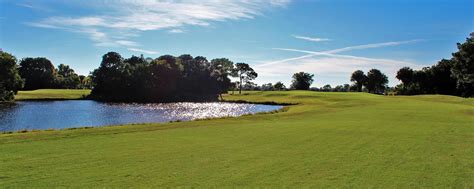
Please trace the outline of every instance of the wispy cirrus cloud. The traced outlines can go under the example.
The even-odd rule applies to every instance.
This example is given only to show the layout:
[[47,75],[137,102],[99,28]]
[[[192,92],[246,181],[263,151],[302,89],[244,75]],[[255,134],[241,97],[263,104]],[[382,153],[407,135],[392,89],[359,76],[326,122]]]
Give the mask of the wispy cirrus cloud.
[[23,1],[21,2],[16,3],[16,7],[17,6],[25,8],[36,11],[49,12],[53,10],[47,7],[42,5],[36,1]]
[[[397,81],[395,77],[397,71],[402,67],[408,66],[416,69],[424,67],[423,65],[407,60],[399,60],[375,58],[348,55],[336,54],[337,53],[363,49],[380,48],[400,45],[418,42],[423,40],[418,39],[414,40],[400,41],[359,45],[324,51],[313,51],[288,48],[273,48],[274,50],[296,52],[303,53],[306,55],[278,60],[267,61],[263,61],[259,64],[255,66],[256,70],[262,75],[271,76],[280,76],[284,75],[289,78],[291,76],[287,74],[302,71],[309,72],[321,75],[325,77],[337,77],[348,80],[348,78],[352,72],[359,69],[367,71],[373,68],[379,69],[384,72],[389,76],[391,81]],[[329,83],[332,84],[342,84],[340,83]]]
[[64,15],[45,18],[35,22],[27,23],[31,26],[53,29],[64,29],[72,31],[80,31],[85,34],[88,34],[93,41],[99,46],[116,46],[116,45],[128,47],[133,46],[138,46],[138,43],[123,43],[117,42],[116,38],[126,39],[128,41],[132,41],[131,37],[122,35],[121,33],[133,32],[137,35],[144,31],[161,30],[168,30],[169,33],[183,33],[182,28],[188,26],[208,26],[215,22],[220,22],[233,20],[252,19],[263,14],[264,11],[273,7],[283,7],[290,3],[290,0],[224,0],[220,1],[210,0],[157,1],[151,0],[91,0],[91,4],[92,8],[103,10],[109,14],[102,13],[79,16],[71,15]]
[[158,52],[156,51],[147,50],[136,48],[126,48],[129,50],[135,52],[143,53],[148,54],[158,54]]
[[326,41],[330,41],[332,40],[328,38],[324,38],[310,37],[297,35],[293,35],[291,36],[297,39],[300,39],[313,42],[321,42]]
[[366,44],[362,45],[352,46],[336,49],[327,51],[323,51],[326,53],[338,53],[348,51],[357,50],[368,49],[385,47],[392,46],[396,46],[406,44],[419,42],[424,40],[420,39],[412,39],[414,40],[398,41],[389,42],[377,43]]

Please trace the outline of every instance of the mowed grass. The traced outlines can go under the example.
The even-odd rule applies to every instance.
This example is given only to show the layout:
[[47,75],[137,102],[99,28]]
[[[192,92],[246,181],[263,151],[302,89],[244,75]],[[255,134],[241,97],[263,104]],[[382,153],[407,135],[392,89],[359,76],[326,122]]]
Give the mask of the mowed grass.
[[431,95],[427,96],[397,97],[380,96],[363,93],[323,93],[304,91],[285,92],[255,92],[243,95],[226,95],[226,100],[244,100],[256,102],[266,102],[297,103],[284,112],[273,114],[261,114],[232,118],[162,124],[151,124],[84,129],[6,134],[0,136],[0,186],[5,187],[216,187],[290,187],[407,188],[419,187],[432,188],[474,188],[474,100],[449,96]]
[[19,91],[17,95],[15,96],[15,100],[67,100],[80,99],[88,95],[89,95],[91,90],[87,89],[38,89],[40,90],[24,91]]

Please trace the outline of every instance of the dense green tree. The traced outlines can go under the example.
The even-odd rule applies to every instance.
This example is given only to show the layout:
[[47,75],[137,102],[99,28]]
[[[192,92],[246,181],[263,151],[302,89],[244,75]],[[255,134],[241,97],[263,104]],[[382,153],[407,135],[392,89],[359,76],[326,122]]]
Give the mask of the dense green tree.
[[218,94],[225,93],[232,87],[231,79],[230,81],[229,77],[231,76],[235,76],[234,73],[234,63],[228,59],[226,58],[220,58],[216,59],[212,59],[210,64],[211,76],[216,78],[217,82],[218,89],[220,93]]
[[1,51],[0,52],[0,102],[5,101],[10,101],[14,99],[14,94],[16,94],[18,90],[18,89],[22,88],[24,83],[20,76],[18,72],[16,61],[17,61],[15,57],[12,55],[8,53]]
[[430,91],[437,94],[454,95],[458,95],[458,92],[456,86],[456,80],[452,75],[453,61],[444,59],[443,59],[429,69],[426,71],[428,72],[430,85],[433,88]]
[[402,67],[397,73],[396,78],[400,80],[403,84],[408,85],[412,83],[413,81],[414,76],[414,72],[411,68],[407,67]]
[[58,66],[57,73],[56,84],[57,88],[75,89],[80,87],[79,86],[81,85],[81,81],[80,77],[76,74],[74,70],[69,67],[68,65],[61,64]]
[[205,57],[199,56],[193,58],[191,55],[183,55],[176,57],[169,55],[161,56],[149,62],[142,57],[137,57],[133,56],[128,59],[123,59],[118,53],[110,52],[103,56],[103,60],[100,67],[92,72],[92,77],[94,85],[92,92],[91,97],[96,99],[110,101],[160,102],[185,101],[204,101],[217,100],[218,95],[230,87],[231,83],[229,78],[232,62],[226,59],[216,59],[210,63]]
[[360,92],[362,91],[362,87],[366,84],[367,80],[367,77],[362,70],[356,70],[356,71],[352,73],[351,78],[351,82],[354,82],[356,87],[357,87],[357,91]]
[[125,90],[127,86],[131,84],[125,78],[130,75],[128,70],[126,70],[127,66],[125,65],[124,60],[121,55],[115,52],[110,52],[104,55],[103,55],[100,67],[92,72],[93,89],[91,93],[95,98],[113,101],[120,101],[124,100],[128,98],[126,94],[123,94],[131,91]]
[[56,70],[50,60],[47,59],[47,58],[40,57],[36,58],[25,58],[21,60],[19,70],[20,75],[25,81],[24,90],[30,90],[48,88],[55,88],[56,80]]
[[387,76],[377,69],[371,69],[367,74],[367,82],[366,86],[367,90],[371,93],[383,93],[387,86],[388,80]]
[[241,94],[243,83],[247,83],[254,79],[258,77],[258,75],[248,64],[244,63],[237,63],[233,72],[233,75],[237,77],[239,77],[239,94]]
[[453,65],[452,70],[452,75],[457,81],[457,85],[458,91],[460,91],[462,96],[468,97],[474,95],[474,33],[471,33],[469,38],[467,38],[465,42],[461,44],[462,43],[457,43],[458,52],[453,53],[453,59],[452,57]]
[[298,72],[300,73],[296,73],[291,77],[293,78],[291,86],[292,89],[301,90],[309,90],[309,88],[313,81],[314,74],[307,73],[303,72]]

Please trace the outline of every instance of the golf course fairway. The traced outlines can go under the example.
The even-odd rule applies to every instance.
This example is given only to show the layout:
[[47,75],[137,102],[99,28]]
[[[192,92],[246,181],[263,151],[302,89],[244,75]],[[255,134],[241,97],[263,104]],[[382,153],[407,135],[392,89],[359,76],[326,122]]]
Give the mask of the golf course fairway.
[[250,102],[271,102],[296,104],[276,113],[268,113],[229,118],[160,124],[146,124],[47,131],[33,131],[22,133],[0,134],[0,187],[7,187],[218,187],[301,187],[414,188],[474,188],[474,99],[439,95],[405,96],[385,96],[362,93],[343,93],[299,91],[278,92],[246,92],[241,95],[224,95],[225,100],[242,100]]

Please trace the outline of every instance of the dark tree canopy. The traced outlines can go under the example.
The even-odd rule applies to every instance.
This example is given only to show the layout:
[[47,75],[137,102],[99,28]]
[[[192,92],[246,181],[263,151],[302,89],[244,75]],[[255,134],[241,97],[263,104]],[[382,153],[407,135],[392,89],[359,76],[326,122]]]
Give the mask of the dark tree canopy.
[[352,73],[351,77],[351,81],[354,82],[356,87],[357,87],[357,91],[360,92],[362,91],[362,87],[366,84],[367,80],[367,77],[362,70],[356,70],[356,71]]
[[403,82],[405,84],[411,84],[413,81],[414,76],[414,72],[411,68],[407,67],[402,67],[397,73],[396,78]]
[[314,80],[313,81],[314,74],[307,73],[303,72],[298,72],[300,73],[296,73],[291,77],[293,78],[291,86],[291,88],[298,90],[309,90],[310,85],[312,84]]
[[25,58],[21,60],[19,70],[20,75],[25,81],[24,90],[31,90],[47,88],[55,88],[56,76],[56,70],[49,59],[41,57],[36,58]]
[[18,73],[18,71],[16,63],[16,58],[12,55],[8,53],[0,51],[0,102],[5,101],[10,101],[14,99],[14,95],[18,90],[19,89],[23,87],[23,81]]
[[249,82],[254,79],[258,77],[258,75],[248,64],[244,63],[237,63],[235,66],[235,68],[233,74],[234,76],[239,77],[239,94],[241,94],[243,83],[247,84]]
[[366,86],[367,90],[371,93],[376,93],[380,94],[384,92],[387,86],[388,80],[387,76],[377,69],[371,69],[367,74],[367,82]]
[[430,67],[426,67],[420,70],[414,70],[406,67],[399,70],[396,77],[403,82],[395,88],[398,94],[406,95],[427,94],[434,94],[457,95],[466,97],[473,96],[474,70],[474,65],[473,61],[474,57],[474,44],[473,33],[471,37],[466,40],[466,42],[462,44],[458,44],[458,52],[453,53],[453,57],[450,59],[443,59],[436,64]]
[[469,38],[467,38],[465,42],[461,44],[459,43],[457,44],[458,52],[453,53],[453,57],[452,59],[453,63],[452,72],[452,76],[456,79],[457,83],[457,87],[458,91],[460,91],[462,96],[468,97],[474,95],[474,33],[471,33]]
[[76,74],[74,70],[69,67],[68,65],[61,64],[58,66],[56,80],[57,80],[56,85],[57,89],[58,88],[75,89],[80,87],[81,83],[81,78]]
[[176,57],[169,55],[163,55],[151,61],[148,61],[142,57],[137,57],[133,56],[128,59],[123,59],[118,53],[110,52],[103,56],[101,66],[92,72],[92,79],[94,86],[90,97],[100,100],[108,101],[141,102],[163,102],[186,101],[210,101],[217,100],[218,95],[227,91],[231,84],[229,77],[233,63],[226,59],[216,59],[210,62],[205,57],[199,56],[193,58],[191,55],[183,55]]

